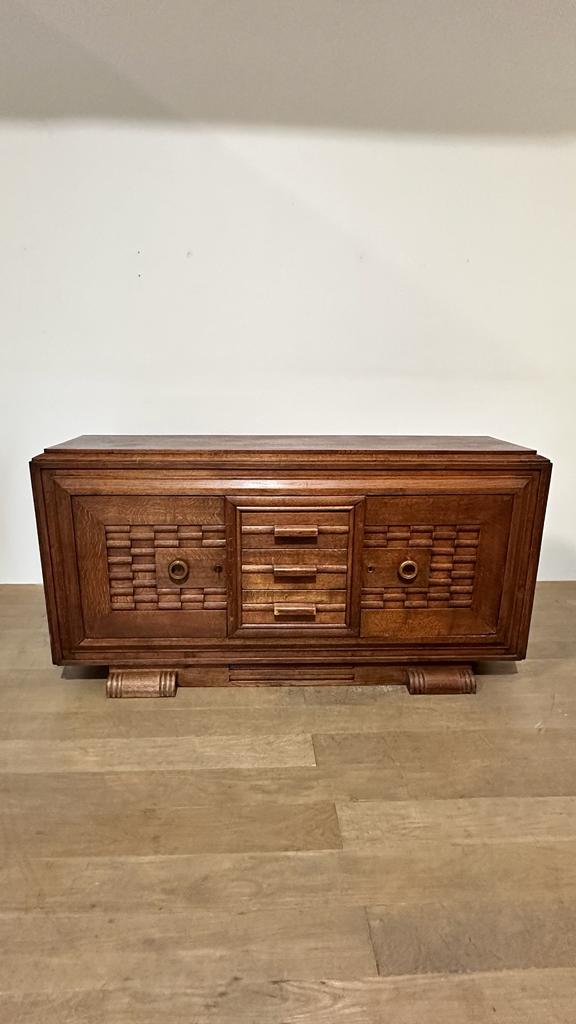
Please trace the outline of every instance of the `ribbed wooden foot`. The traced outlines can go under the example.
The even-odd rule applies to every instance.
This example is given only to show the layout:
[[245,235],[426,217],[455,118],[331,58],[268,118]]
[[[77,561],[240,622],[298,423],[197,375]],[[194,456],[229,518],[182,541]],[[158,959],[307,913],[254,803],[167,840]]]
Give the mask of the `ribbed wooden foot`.
[[177,673],[173,671],[137,670],[114,670],[110,669],[106,685],[106,695],[111,698],[162,697],[175,697],[177,684]]
[[476,692],[476,680],[471,665],[451,665],[449,666],[436,666],[407,668],[407,688],[410,694],[467,694]]

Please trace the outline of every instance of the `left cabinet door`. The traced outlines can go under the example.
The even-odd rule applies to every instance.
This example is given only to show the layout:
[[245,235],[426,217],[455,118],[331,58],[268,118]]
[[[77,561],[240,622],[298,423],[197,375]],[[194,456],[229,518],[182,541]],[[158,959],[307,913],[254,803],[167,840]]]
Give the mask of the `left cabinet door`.
[[226,636],[227,574],[224,498],[212,495],[147,494],[142,484],[140,493],[103,494],[79,493],[78,480],[67,489],[65,481],[56,481],[47,508],[60,620],[74,647],[80,639],[84,647],[91,640],[221,638]]

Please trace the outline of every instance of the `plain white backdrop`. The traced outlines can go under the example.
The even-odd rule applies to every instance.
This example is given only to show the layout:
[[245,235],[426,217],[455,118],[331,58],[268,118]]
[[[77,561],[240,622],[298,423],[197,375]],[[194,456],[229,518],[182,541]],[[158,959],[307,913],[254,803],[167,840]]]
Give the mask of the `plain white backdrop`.
[[48,4],[7,2],[2,13],[5,56],[0,73],[0,308],[2,313],[0,581],[39,582],[40,574],[27,462],[44,447],[81,433],[401,433],[490,434],[537,448],[555,462],[540,574],[541,579],[576,578],[575,500],[576,384],[576,68],[567,41],[576,35],[576,9],[570,3],[521,0],[478,5],[375,2],[250,0]]

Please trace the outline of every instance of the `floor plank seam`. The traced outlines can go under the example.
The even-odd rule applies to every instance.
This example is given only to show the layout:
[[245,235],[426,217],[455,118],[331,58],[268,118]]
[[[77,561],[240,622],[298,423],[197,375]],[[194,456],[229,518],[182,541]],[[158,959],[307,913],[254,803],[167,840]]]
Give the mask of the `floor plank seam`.
[[318,760],[318,755],[316,743],[316,735],[311,733],[310,736],[315,765],[316,769],[319,767]]
[[380,969],[380,965],[373,934],[369,912],[367,906],[363,906],[363,909],[370,943],[377,977],[382,977]]

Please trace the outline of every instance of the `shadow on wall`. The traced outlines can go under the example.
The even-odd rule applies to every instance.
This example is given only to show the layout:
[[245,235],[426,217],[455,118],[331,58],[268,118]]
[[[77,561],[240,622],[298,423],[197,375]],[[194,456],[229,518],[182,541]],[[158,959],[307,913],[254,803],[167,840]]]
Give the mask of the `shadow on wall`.
[[128,0],[106,4],[77,0],[73,3],[47,4],[45,0],[3,0],[0,16],[0,116],[11,119],[92,118],[298,126],[402,132],[540,134],[570,132],[576,128],[576,4],[571,0],[434,0]]

